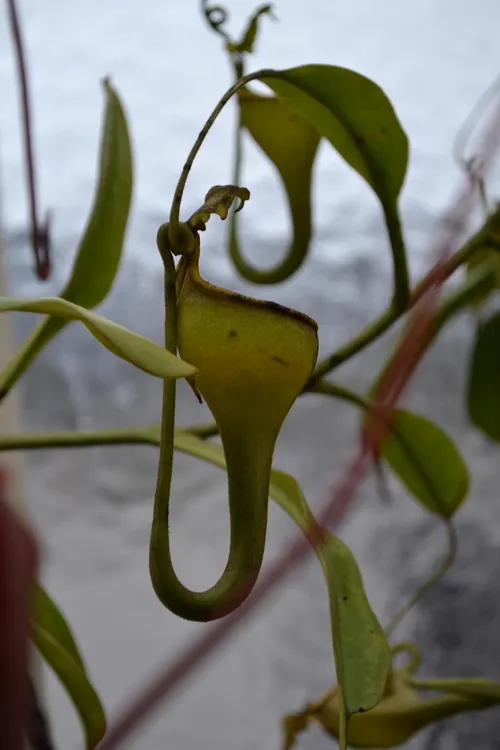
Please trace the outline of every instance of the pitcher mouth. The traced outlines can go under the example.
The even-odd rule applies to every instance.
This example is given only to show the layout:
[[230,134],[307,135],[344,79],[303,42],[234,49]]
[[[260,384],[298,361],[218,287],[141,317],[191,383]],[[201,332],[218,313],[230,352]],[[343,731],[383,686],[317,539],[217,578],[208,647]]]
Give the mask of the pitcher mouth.
[[222,298],[230,298],[238,303],[246,304],[250,303],[275,312],[288,317],[292,317],[308,325],[316,332],[318,331],[318,325],[316,321],[306,314],[296,310],[272,301],[263,300],[222,288],[202,278],[199,271],[200,243],[198,232],[194,232],[195,240],[195,247],[194,251],[183,256],[177,265],[178,273],[182,276],[178,290],[179,294],[183,282],[185,273],[189,273],[194,283],[203,288],[211,294],[219,295]]

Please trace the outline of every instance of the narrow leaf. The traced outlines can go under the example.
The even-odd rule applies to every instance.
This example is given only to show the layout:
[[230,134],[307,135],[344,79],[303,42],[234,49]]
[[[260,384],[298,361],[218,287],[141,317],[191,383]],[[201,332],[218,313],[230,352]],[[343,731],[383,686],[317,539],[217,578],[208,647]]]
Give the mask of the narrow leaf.
[[34,595],[33,616],[34,620],[38,627],[51,634],[71,657],[72,659],[83,667],[84,665],[77,646],[70,629],[58,608],[43,588],[38,584],[36,584]]
[[492,316],[486,323],[479,326],[476,337],[470,364],[470,368],[467,399],[469,416],[473,424],[494,441],[500,442],[500,312]]
[[408,158],[408,142],[390,102],[382,90],[368,78],[344,68],[326,65],[309,65],[275,72],[271,75],[266,75],[262,79],[278,96],[283,97],[290,106],[311,122],[320,134],[329,140],[345,161],[371,185],[383,204],[388,201],[395,203],[404,181]]
[[[93,308],[102,302],[111,288],[119,265],[130,209],[132,190],[132,163],[131,148],[125,115],[119,98],[107,79],[104,86],[106,97],[106,106],[101,138],[98,181],[92,210],[74,262],[69,281],[58,296],[86,308]],[[24,344],[14,356],[0,375],[0,394],[5,394],[23,373],[37,354],[66,324],[66,320],[50,318],[42,320]]]
[[316,129],[301,115],[288,106],[286,102],[275,97],[257,95],[244,88],[239,94],[239,102],[241,117],[241,126],[246,129],[275,167],[286,191],[292,223],[293,237],[285,258],[275,267],[270,269],[256,269],[249,265],[241,255],[237,235],[237,217],[233,214],[231,221],[230,253],[236,267],[243,276],[254,283],[277,283],[291,276],[305,260],[310,243],[312,230],[311,207],[311,185],[313,165],[317,153],[320,137]]
[[180,359],[153,342],[95,313],[59,298],[49,298],[29,299],[9,297],[0,297],[0,312],[11,311],[41,313],[64,319],[82,322],[96,339],[112,353],[150,374],[158,377],[175,379],[196,375],[197,369]]
[[412,495],[427,509],[446,518],[450,518],[460,506],[467,495],[469,484],[469,478],[467,468],[460,453],[454,444],[441,428],[429,420],[405,410],[396,410],[391,429],[382,446],[382,455]]
[[104,735],[106,726],[105,714],[100,701],[88,677],[76,644],[69,628],[56,606],[42,589],[36,590],[32,636],[36,647],[62,683],[73,703],[78,714],[85,734],[87,750],[93,750]]
[[[346,708],[349,714],[362,710],[367,711],[378,703],[383,693],[390,662],[390,652],[385,636],[367,600],[359,570],[353,556],[345,545],[333,535],[327,534],[327,540],[322,549],[315,549],[321,563],[327,583],[330,600],[330,610],[337,675],[345,698]],[[272,470],[269,495],[288,513],[305,533],[315,520],[298,484],[293,478],[280,471]],[[202,440],[188,433],[177,430],[174,439],[174,449],[201,458],[221,468],[227,467],[222,447]]]
[[67,300],[86,308],[92,308],[98,305],[104,300],[111,288],[118,269],[125,236],[131,202],[133,177],[131,147],[125,114],[121,102],[108,80],[105,80],[106,108],[101,139],[100,154],[100,163],[97,188],[91,213],[68,282],[60,296]]

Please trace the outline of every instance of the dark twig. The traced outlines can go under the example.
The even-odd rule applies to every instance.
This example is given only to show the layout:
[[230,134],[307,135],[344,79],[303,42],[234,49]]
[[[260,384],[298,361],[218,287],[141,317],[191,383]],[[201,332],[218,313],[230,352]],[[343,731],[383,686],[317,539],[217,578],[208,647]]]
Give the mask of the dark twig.
[[24,145],[26,157],[27,180],[31,222],[31,239],[35,260],[35,272],[39,279],[44,280],[48,278],[50,271],[50,213],[47,212],[44,223],[38,221],[35,169],[32,140],[31,123],[31,112],[24,50],[18,15],[15,0],[8,0],[9,15],[19,75],[22,116],[24,136]]

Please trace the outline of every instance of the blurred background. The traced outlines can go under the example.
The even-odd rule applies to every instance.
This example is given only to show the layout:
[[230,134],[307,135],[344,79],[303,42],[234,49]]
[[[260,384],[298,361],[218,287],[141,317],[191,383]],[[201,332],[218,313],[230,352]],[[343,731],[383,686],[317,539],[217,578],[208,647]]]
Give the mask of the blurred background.
[[[56,294],[66,278],[92,201],[103,104],[100,80],[109,74],[125,104],[134,147],[135,173],[133,212],[121,269],[102,313],[161,343],[163,322],[162,269],[155,243],[156,227],[166,220],[173,190],[190,147],[211,109],[232,80],[221,42],[206,25],[196,1],[99,3],[95,0],[22,0],[19,4],[29,62],[41,207],[53,209],[53,274],[44,285],[32,275],[16,75],[6,12],[0,16],[0,153],[1,215],[9,293],[23,295]],[[451,155],[455,135],[479,97],[500,71],[498,0],[422,0],[418,3],[309,0],[277,0],[278,24],[264,18],[251,67],[287,67],[313,62],[347,66],[375,80],[389,96],[411,141],[410,166],[400,202],[413,278],[428,266],[436,224],[462,176]],[[148,579],[148,546],[157,458],[154,447],[122,447],[25,454],[25,495],[42,542],[44,583],[72,624],[93,679],[111,715],[151,674],[204,627],[175,618],[157,602]],[[159,710],[127,747],[144,750],[208,748],[250,750],[279,748],[281,716],[318,697],[334,680],[327,598],[320,566],[312,559],[196,676],[166,710]],[[500,677],[499,622],[500,511],[498,450],[468,425],[463,400],[467,361],[475,320],[463,315],[441,337],[422,363],[404,404],[434,419],[456,439],[472,472],[471,496],[458,516],[460,552],[456,566],[403,623],[396,635],[412,637],[423,650],[426,674]],[[227,259],[224,224],[213,219],[203,240],[202,272],[213,282],[290,305],[317,318],[324,354],[354,334],[387,305],[391,283],[390,254],[378,202],[365,183],[324,144],[314,173],[314,240],[307,266],[287,283],[264,289],[241,282]],[[92,429],[152,423],[160,419],[161,384],[102,350],[81,326],[72,324],[46,349],[19,385],[25,429]],[[369,598],[384,623],[444,555],[445,534],[438,521],[429,520],[392,478],[389,482],[393,503],[382,504],[373,479],[366,483],[341,533],[360,562]],[[179,576],[191,587],[205,588],[218,578],[225,562],[229,540],[225,474],[196,460],[176,455],[173,495],[173,552]],[[295,475],[313,507],[321,503],[355,443],[358,415],[350,406],[308,394],[293,409],[280,436],[275,465]],[[240,216],[245,253],[253,262],[272,265],[286,249],[289,227],[283,194],[271,167],[252,144],[245,142],[244,182],[253,195]],[[209,186],[231,181],[234,108],[229,104],[204,145],[188,182],[183,215],[200,204]],[[411,748],[498,748],[499,709],[441,723],[412,741]],[[58,747],[81,747],[77,718],[56,680],[47,674],[48,704]],[[336,372],[336,380],[361,391],[368,387],[393,334]],[[272,507],[266,559],[271,559],[295,529],[283,513]],[[177,424],[206,421],[207,412],[181,384]],[[253,0],[227,0],[235,37],[254,8]],[[301,749],[327,750],[333,743],[314,729],[301,738]],[[23,340],[35,321],[31,316],[13,315],[15,341]]]

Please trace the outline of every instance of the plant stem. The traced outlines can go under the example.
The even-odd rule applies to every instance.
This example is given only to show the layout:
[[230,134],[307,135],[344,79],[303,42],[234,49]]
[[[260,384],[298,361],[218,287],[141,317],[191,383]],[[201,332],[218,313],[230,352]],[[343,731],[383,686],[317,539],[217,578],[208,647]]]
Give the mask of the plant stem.
[[328,373],[332,371],[345,362],[364,349],[386,331],[397,319],[403,312],[398,313],[395,309],[391,307],[377,319],[371,323],[359,334],[332,354],[320,362],[316,367],[304,389],[304,391],[314,390],[314,387],[318,380]]
[[406,251],[402,231],[401,223],[397,208],[392,201],[388,201],[382,203],[389,236],[393,259],[394,287],[392,303],[392,307],[395,312],[402,313],[407,309],[410,298],[410,287]]
[[186,182],[195,158],[207,135],[223,108],[237,91],[248,83],[264,76],[276,76],[276,71],[269,69],[264,69],[248,74],[242,77],[231,86],[221,98],[210,115],[198,136],[191,150],[185,163],[176,187],[171,207],[169,223],[169,235],[171,246],[174,252],[178,244],[179,222],[180,208]]
[[112,445],[135,444],[144,444],[159,445],[159,432],[158,427],[140,427],[138,428],[81,432],[71,431],[25,434],[0,434],[0,451],[34,450],[38,449],[90,447]]
[[364,410],[368,410],[370,407],[370,402],[359,394],[344,387],[324,380],[319,380],[309,392],[328,395],[353,404]]
[[35,167],[35,161],[33,153],[33,141],[31,129],[31,112],[25,56],[19,20],[15,0],[8,0],[9,15],[19,75],[25,153],[26,157],[26,168],[31,224],[31,239],[35,261],[35,270],[37,277],[43,280],[48,278],[50,267],[49,242],[49,231],[48,216],[45,223],[40,222],[38,218]]
[[396,613],[391,619],[385,629],[386,636],[389,638],[398,625],[402,620],[429,589],[433,587],[446,573],[451,567],[455,561],[457,552],[457,537],[456,530],[450,519],[443,519],[446,526],[448,541],[448,548],[444,558],[438,567],[424,583],[420,585],[407,601]]
[[[318,364],[303,391],[311,391],[319,379],[353,357],[368,346],[391,327],[400,317],[418,302],[432,284],[441,279],[445,279],[452,275],[458,268],[468,262],[477,251],[486,245],[499,243],[500,207],[489,218],[477,233],[470,238],[448,261],[435,267],[417,284],[412,293],[406,309],[399,309],[393,304],[378,318],[367,326],[364,330]],[[483,280],[483,284],[487,285],[487,281]]]

